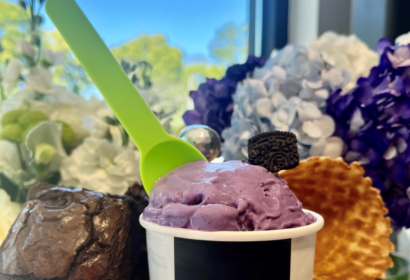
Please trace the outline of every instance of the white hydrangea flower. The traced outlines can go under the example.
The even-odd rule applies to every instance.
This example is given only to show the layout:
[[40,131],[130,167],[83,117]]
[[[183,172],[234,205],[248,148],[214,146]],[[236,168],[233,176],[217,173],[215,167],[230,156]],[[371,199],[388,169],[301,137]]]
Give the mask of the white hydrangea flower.
[[335,121],[329,116],[324,113],[327,98],[333,90],[343,87],[349,82],[349,74],[345,71],[330,67],[315,49],[299,46],[288,45],[283,50],[273,54],[263,67],[255,69],[252,78],[248,78],[237,85],[236,92],[233,96],[234,104],[234,110],[231,121],[231,127],[222,131],[222,136],[225,140],[222,149],[222,155],[226,160],[243,159],[247,158],[247,142],[249,138],[260,133],[276,130],[294,132],[298,139],[299,154],[301,159],[316,155],[336,157],[342,155],[343,141],[336,137],[331,137],[335,130]]
[[33,58],[35,56],[36,52],[34,45],[27,41],[23,38],[19,39],[16,44],[16,49],[17,53]]
[[58,86],[54,84],[53,79],[52,73],[48,69],[41,67],[31,67],[27,76],[27,88],[38,93],[45,94],[52,94],[62,89],[59,88],[64,88]]
[[379,61],[379,56],[376,52],[372,50],[363,42],[354,35],[344,36],[346,35],[340,35],[331,31],[329,31],[322,34],[318,39],[312,40],[309,44],[310,47],[320,52],[326,62],[337,69],[346,69],[351,78],[349,83],[344,86],[345,91],[354,87],[358,78],[368,76],[371,68],[377,65]]
[[9,196],[4,189],[0,189],[0,246],[5,239],[11,227],[18,215],[21,209],[21,205],[17,203],[11,201]]
[[406,45],[410,44],[410,32],[403,34],[399,36],[395,39],[395,44],[402,45]]
[[9,178],[12,178],[15,173],[20,170],[21,170],[21,163],[18,156],[18,151],[17,146],[16,144],[6,140],[0,140],[0,168],[1,172],[5,173]]
[[62,179],[62,184],[73,185],[81,188],[85,188],[105,193],[118,194],[124,194],[130,186],[137,182],[141,183],[139,168],[139,151],[128,147],[124,147],[108,141],[104,139],[89,137],[78,147],[77,147],[69,157],[63,160],[61,171]]
[[22,62],[17,58],[12,58],[7,65],[6,71],[5,72],[3,76],[3,84],[7,87],[7,91],[10,95],[13,88],[13,87],[18,80],[23,66]]
[[93,97],[87,100],[81,96],[69,91],[65,88],[57,85],[53,90],[53,94],[46,95],[40,100],[36,99],[36,93],[32,90],[28,88],[21,89],[1,103],[0,116],[0,120],[3,114],[11,110],[25,108],[35,111],[40,111],[49,116],[51,120],[58,121],[62,121],[68,124],[74,131],[76,135],[76,144],[79,144],[84,139],[90,135],[90,133],[83,124],[83,118],[87,116],[94,116],[99,117],[112,116],[112,112],[109,108],[105,101],[98,100],[97,98]]
[[55,65],[55,66],[63,64],[64,60],[64,54],[60,52],[54,52],[50,50],[46,50],[44,48],[41,52],[41,59],[51,65]]

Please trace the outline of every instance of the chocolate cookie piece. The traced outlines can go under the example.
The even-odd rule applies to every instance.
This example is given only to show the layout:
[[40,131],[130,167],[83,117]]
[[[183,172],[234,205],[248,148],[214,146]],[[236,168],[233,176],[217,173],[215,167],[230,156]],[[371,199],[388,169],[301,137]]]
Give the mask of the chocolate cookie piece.
[[148,279],[146,267],[144,272],[138,270],[140,262],[147,255],[141,249],[143,241],[145,242],[145,234],[138,222],[138,217],[140,213],[134,199],[128,196],[122,196],[104,195],[97,192],[62,186],[53,186],[43,183],[30,191],[27,201],[7,237],[0,248],[0,279],[27,280],[42,279],[65,280],[85,280]]
[[277,173],[281,170],[295,168],[299,163],[299,158],[297,146],[297,139],[295,134],[288,132],[275,131],[271,132],[268,132],[257,135],[249,139],[248,144],[248,154],[249,158],[248,160],[249,164],[262,166],[271,172]]

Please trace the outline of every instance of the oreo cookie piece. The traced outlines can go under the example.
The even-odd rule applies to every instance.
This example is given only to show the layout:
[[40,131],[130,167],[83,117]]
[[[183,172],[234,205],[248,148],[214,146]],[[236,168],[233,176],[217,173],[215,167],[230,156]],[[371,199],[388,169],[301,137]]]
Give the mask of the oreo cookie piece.
[[275,173],[279,172],[281,170],[295,168],[299,163],[299,159],[296,135],[290,132],[273,131],[260,134],[253,137],[248,140],[248,160],[249,164],[263,166],[269,171]]

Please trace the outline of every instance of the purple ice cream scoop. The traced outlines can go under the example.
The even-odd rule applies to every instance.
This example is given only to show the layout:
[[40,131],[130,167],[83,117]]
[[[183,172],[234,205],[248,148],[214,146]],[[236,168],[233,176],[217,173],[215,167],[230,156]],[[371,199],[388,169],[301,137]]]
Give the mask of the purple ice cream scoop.
[[314,222],[314,217],[303,212],[301,203],[288,187],[286,181],[269,172],[263,167],[247,164],[240,161],[230,161],[222,163],[211,163],[204,161],[198,161],[183,165],[170,172],[158,180],[151,191],[150,203],[143,213],[144,220],[165,226],[210,231],[244,231],[281,229],[305,226]]

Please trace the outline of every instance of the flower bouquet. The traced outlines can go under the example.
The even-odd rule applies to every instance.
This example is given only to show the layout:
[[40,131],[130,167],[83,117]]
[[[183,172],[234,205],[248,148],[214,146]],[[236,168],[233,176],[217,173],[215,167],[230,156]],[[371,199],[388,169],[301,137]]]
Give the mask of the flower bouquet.
[[[77,85],[63,86],[55,82],[56,67],[66,62],[66,55],[46,48],[41,39],[39,12],[45,1],[19,1],[21,8],[33,10],[30,20],[30,37],[17,40],[16,53],[0,70],[0,91],[1,95],[0,116],[0,245],[21,208],[21,203],[25,202],[29,190],[40,182],[69,185],[110,194],[124,194],[130,186],[141,185],[139,171],[139,152],[127,133],[106,103],[94,97],[86,99],[73,91]],[[121,61],[121,66],[135,86],[143,93],[152,86],[150,77],[151,65],[144,61],[134,62]],[[153,111],[163,123],[166,130],[170,130],[170,116],[173,112],[157,111]],[[148,103],[155,101],[155,95],[145,96]]]
[[[210,122],[204,110],[195,109],[196,121],[210,126],[221,132],[223,140],[222,155],[225,160],[240,159],[247,159],[247,140],[258,133],[276,130],[290,131],[297,135],[300,159],[316,156],[342,157],[347,163],[357,161],[365,168],[365,175],[371,177],[374,186],[380,190],[389,213],[393,228],[397,230],[410,227],[410,180],[408,166],[410,162],[408,143],[409,137],[409,93],[410,42],[408,34],[398,37],[395,47],[389,40],[381,40],[377,47],[377,53],[371,50],[353,35],[347,37],[328,32],[305,46],[294,46],[290,45],[279,51],[273,51],[271,57],[261,66],[256,67],[236,82],[231,94],[232,102],[217,102],[210,93],[203,90],[209,82],[201,85],[198,91],[190,92],[197,108],[210,108],[203,105],[211,103],[221,112],[233,112],[222,122]],[[190,124],[192,119],[187,118],[185,123]],[[193,112],[187,112],[188,117]]]
[[366,175],[372,178],[373,183],[381,192],[389,211],[393,226],[397,229],[410,228],[410,179],[408,169],[410,162],[410,150],[408,146],[409,141],[410,101],[409,95],[410,45],[400,45],[393,47],[389,40],[381,39],[376,47],[381,56],[380,63],[372,69],[368,77],[359,79],[356,86],[344,95],[340,90],[334,91],[327,101],[327,111],[336,121],[336,133],[344,142],[343,158],[348,162],[357,161],[361,163],[365,169]]

